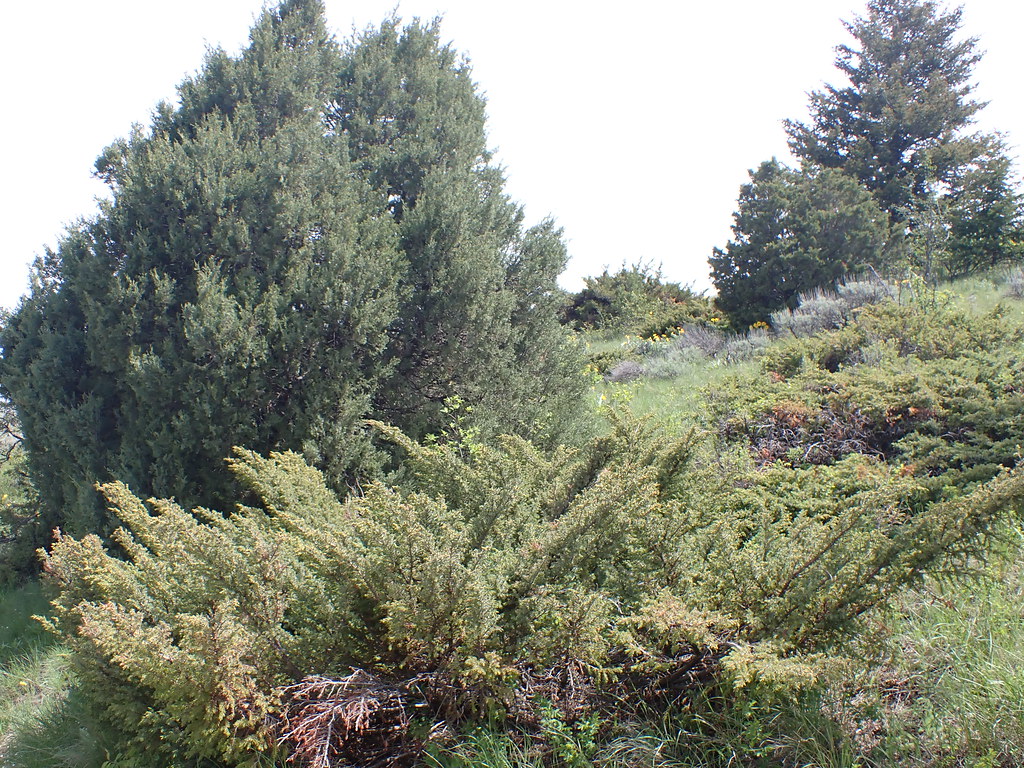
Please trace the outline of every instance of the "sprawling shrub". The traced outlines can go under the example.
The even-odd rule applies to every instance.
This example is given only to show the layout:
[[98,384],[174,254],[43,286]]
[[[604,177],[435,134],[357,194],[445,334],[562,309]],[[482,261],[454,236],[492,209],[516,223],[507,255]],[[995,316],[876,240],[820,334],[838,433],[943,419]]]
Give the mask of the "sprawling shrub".
[[646,368],[636,361],[627,359],[617,362],[607,373],[607,380],[614,383],[619,383],[632,381],[638,379],[646,372]]
[[711,421],[724,436],[744,442],[761,462],[785,461],[795,465],[830,464],[853,452],[897,461],[936,491],[988,478],[1017,462],[1018,446],[1024,442],[1024,364],[1019,351],[1024,330],[1002,317],[999,310],[979,317],[951,309],[931,310],[885,302],[862,308],[849,323],[837,330],[777,344],[760,357],[764,373],[756,382],[736,381],[712,395]]
[[837,284],[834,290],[819,288],[799,296],[797,308],[779,311],[771,314],[771,326],[779,336],[791,335],[800,337],[813,335],[820,332],[841,328],[852,320],[856,311],[865,306],[878,303],[894,295],[893,289],[882,281],[851,280]]
[[687,325],[679,329],[679,333],[673,337],[673,346],[681,350],[694,348],[707,357],[715,357],[721,352],[728,342],[729,337],[726,330],[706,325]]
[[570,296],[563,312],[563,321],[579,330],[595,330],[634,334],[647,338],[674,332],[679,327],[699,321],[709,321],[712,315],[711,302],[688,287],[663,280],[660,271],[643,264],[634,264],[611,274],[607,269],[599,276],[585,278],[585,287],[579,292]]
[[755,469],[739,450],[722,450],[696,431],[677,437],[612,413],[613,431],[582,449],[543,454],[521,438],[509,437],[490,447],[465,438],[423,445],[382,424],[376,430],[408,455],[405,479],[390,487],[376,483],[340,502],[318,474],[294,454],[237,453],[230,466],[252,498],[229,515],[184,510],[170,501],[141,502],[119,483],[102,489],[122,527],[114,536],[126,560],[109,553],[97,537],[59,537],[45,563],[50,582],[58,588],[55,624],[71,637],[82,678],[99,706],[132,737],[135,753],[159,749],[162,761],[196,755],[234,763],[281,748],[303,761],[371,762],[385,755],[416,754],[433,723],[488,719],[536,730],[552,710],[568,724],[604,708],[685,698],[707,688],[787,690],[811,684],[816,676],[816,654],[849,634],[862,614],[929,569],[978,550],[980,536],[1022,496],[1024,476],[1005,473],[958,500],[929,505],[915,478],[867,457],[849,456],[825,467]]

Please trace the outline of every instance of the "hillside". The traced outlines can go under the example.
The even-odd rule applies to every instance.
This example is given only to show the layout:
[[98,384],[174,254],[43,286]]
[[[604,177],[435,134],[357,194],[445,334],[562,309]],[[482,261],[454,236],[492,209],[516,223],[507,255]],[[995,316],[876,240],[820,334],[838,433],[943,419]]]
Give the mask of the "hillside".
[[[655,454],[683,436],[692,454],[680,479],[688,506],[713,504],[717,526],[728,522],[727,509],[740,510],[730,549],[691,518],[682,536],[706,555],[705,569],[726,569],[704,586],[688,577],[686,589],[710,611],[686,632],[711,665],[658,706],[654,692],[638,699],[605,676],[622,667],[615,635],[599,633],[585,642],[611,645],[596,655],[560,622],[548,625],[549,640],[528,640],[521,675],[551,648],[576,648],[581,685],[596,685],[593,693],[575,695],[535,679],[539,721],[522,714],[511,729],[437,733],[428,761],[448,765],[721,765],[1014,765],[1024,758],[1024,681],[1020,680],[1022,587],[1020,520],[1005,507],[1019,504],[1016,490],[991,490],[1005,500],[986,507],[984,492],[1018,458],[1022,428],[1024,305],[1015,293],[1018,275],[963,282],[934,291],[907,284],[873,292],[852,284],[835,295],[808,296],[798,311],[774,318],[777,331],[734,336],[703,326],[651,340],[590,338],[590,352],[605,365],[617,354],[634,365],[623,383],[598,375],[588,396],[596,418],[627,426],[633,451],[645,440],[622,408],[654,420]],[[128,744],[108,716],[100,719],[79,686],[97,684],[90,660],[32,628],[30,614],[44,609],[36,586],[6,592],[1,724],[3,765],[99,765]],[[495,455],[455,427],[454,443],[471,449],[461,458],[436,447],[419,456],[424,477],[415,487],[457,506],[460,494],[429,467],[471,473],[474,452],[492,463],[513,460],[522,474],[523,449]],[[881,560],[862,560],[857,548],[880,549],[869,528],[879,526],[900,544]],[[827,597],[829,580],[851,578],[850,567],[881,569],[837,593],[848,612]],[[653,685],[673,664],[671,651],[650,671],[633,671]],[[841,508],[845,502],[879,516],[865,528]],[[676,543],[668,549],[682,566],[694,555]],[[577,541],[580,558],[602,557]],[[766,506],[760,488],[784,502]],[[144,521],[132,520],[135,535],[145,537]],[[710,483],[726,501],[705,494]],[[535,613],[534,633],[546,620]]]
[[783,122],[794,163],[764,160],[739,191],[730,241],[709,253],[714,298],[670,281],[645,261],[590,276],[576,294],[558,287],[568,262],[568,237],[553,218],[530,225],[488,140],[486,100],[468,62],[433,22],[396,16],[339,39],[327,27],[324,0],[286,0],[262,10],[237,54],[215,49],[143,126],[103,148],[94,166],[110,197],[35,261],[30,291],[0,325],[0,766],[487,768],[1013,766],[1024,764],[1020,660],[1024,481],[1024,202],[1004,135],[980,130],[973,72],[980,42],[961,33],[963,11],[931,0],[869,0],[836,53],[836,82],[809,93],[807,117]]

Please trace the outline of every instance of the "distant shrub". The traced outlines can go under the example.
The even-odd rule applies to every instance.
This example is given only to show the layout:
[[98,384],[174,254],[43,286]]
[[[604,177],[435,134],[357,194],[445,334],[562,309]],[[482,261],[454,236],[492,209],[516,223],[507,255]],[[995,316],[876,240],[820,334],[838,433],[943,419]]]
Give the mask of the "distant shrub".
[[735,363],[753,359],[769,348],[773,340],[771,334],[767,328],[757,328],[753,327],[745,333],[730,336],[719,354],[726,362]]
[[629,353],[621,349],[603,351],[587,356],[589,371],[603,376],[608,374],[613,367],[629,357]]
[[701,367],[708,364],[708,358],[702,351],[695,347],[688,347],[678,348],[671,344],[664,344],[662,348],[645,356],[642,365],[644,379],[662,379],[675,378],[696,367]]
[[765,377],[726,383],[710,396],[709,421],[727,440],[743,442],[760,463],[783,461],[797,465],[830,464],[852,453],[876,456],[899,463],[937,493],[983,481],[1016,464],[1019,445],[1024,444],[1024,363],[1017,354],[1024,331],[995,313],[976,317],[952,309],[932,310],[886,302],[864,308],[853,321],[838,330],[779,342],[760,356]]
[[682,327],[677,335],[673,336],[672,345],[678,349],[696,349],[706,356],[711,357],[717,356],[727,344],[728,332],[722,329],[707,325],[691,324]]
[[869,344],[868,336],[860,326],[848,326],[829,333],[799,338],[781,339],[766,350],[760,361],[763,369],[771,375],[787,378],[796,374],[806,367],[818,368],[833,372],[859,361],[864,348]]
[[835,290],[819,288],[800,295],[796,309],[779,311],[771,314],[771,325],[778,335],[809,336],[824,331],[841,328],[853,319],[855,311],[865,306],[886,300],[894,295],[892,287],[879,281],[851,280],[837,285]]
[[677,329],[674,335],[649,339],[639,339],[631,345],[631,357],[628,365],[623,364],[623,371],[629,378],[621,376],[610,376],[609,381],[621,381],[639,378],[672,378],[699,364],[711,361],[733,363],[754,359],[772,343],[772,337],[766,328],[753,328],[742,334],[736,334],[708,325],[687,325]]
[[645,370],[643,366],[637,362],[632,360],[622,360],[614,365],[608,373],[607,380],[614,383],[620,383],[634,381],[644,374]]
[[585,278],[585,287],[579,292],[570,296],[563,312],[563,321],[579,330],[599,330],[633,334],[646,338],[673,333],[679,327],[711,316],[711,304],[708,299],[695,293],[689,288],[663,279],[660,271],[644,264],[634,264],[611,274],[607,269],[599,276]]
[[56,623],[71,639],[81,678],[94,700],[132,739],[125,752],[173,763],[193,756],[235,765],[284,750],[343,763],[410,760],[423,751],[431,723],[455,726],[469,721],[514,724],[572,755],[574,744],[589,755],[587,717],[640,699],[665,705],[711,689],[741,698],[759,691],[796,691],[815,684],[822,652],[857,628],[859,616],[926,571],[978,550],[985,532],[1024,496],[1024,477],[1007,473],[957,500],[924,504],[918,482],[883,464],[857,456],[805,470],[776,464],[760,471],[694,432],[676,437],[612,412],[612,432],[582,449],[543,454],[518,437],[491,446],[461,441],[421,446],[382,424],[376,430],[407,453],[407,479],[398,486],[371,485],[342,503],[328,491],[322,476],[292,453],[262,457],[240,450],[230,464],[254,503],[226,516],[136,498],[121,484],[102,489],[123,527],[115,536],[127,560],[108,553],[96,536],[58,538],[44,565],[57,590]]
[[1012,270],[1006,275],[1004,291],[1008,297],[1018,300],[1024,299],[1024,269],[1019,267]]

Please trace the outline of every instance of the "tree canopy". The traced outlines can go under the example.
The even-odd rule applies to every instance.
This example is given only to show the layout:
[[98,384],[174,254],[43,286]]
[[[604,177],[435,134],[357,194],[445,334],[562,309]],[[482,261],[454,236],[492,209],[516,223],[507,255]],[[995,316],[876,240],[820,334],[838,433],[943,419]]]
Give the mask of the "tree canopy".
[[830,85],[811,94],[809,122],[787,121],[786,126],[793,154],[812,165],[843,169],[876,195],[880,205],[894,218],[903,218],[916,200],[927,194],[928,185],[932,180],[948,181],[956,170],[976,154],[972,138],[962,135],[984,104],[971,98],[974,88],[971,78],[980,56],[975,37],[957,41],[962,15],[961,8],[946,13],[932,0],[870,0],[867,16],[845,23],[855,42],[853,46],[839,45],[835,66],[850,82],[842,88]]
[[1014,256],[1009,234],[1019,226],[1020,199],[1011,180],[1011,166],[1000,138],[973,130],[975,117],[985,104],[974,99],[973,69],[981,57],[976,38],[961,38],[962,8],[946,11],[934,0],[870,0],[866,15],[845,24],[855,43],[837,47],[836,69],[849,81],[841,87],[830,85],[810,95],[810,120],[785,122],[792,152],[807,166],[841,169],[871,191],[892,222],[900,224],[893,233],[912,232],[936,210],[936,201],[945,209],[943,227],[951,230],[943,265],[947,273],[959,274]]
[[887,229],[885,217],[866,190],[837,170],[823,169],[813,175],[794,170],[772,159],[750,173],[751,181],[741,188],[733,229],[734,237],[724,249],[715,249],[710,259],[713,280],[719,292],[717,303],[737,330],[743,330],[756,322],[766,322],[773,311],[796,307],[800,293],[819,286],[832,284],[849,270],[877,261],[885,244]]
[[[724,251],[716,248],[710,260],[721,307],[738,329],[792,303],[802,290],[828,285],[849,268],[867,264],[882,269],[911,267],[929,280],[968,273],[1020,255],[1021,200],[1011,176],[1012,168],[1000,136],[972,132],[975,116],[985,105],[973,98],[973,69],[980,58],[975,38],[959,39],[962,10],[944,11],[934,0],[869,0],[867,14],[846,24],[854,43],[839,46],[835,66],[848,82],[841,86],[829,85],[811,94],[808,121],[786,120],[791,150],[801,164],[798,172],[780,168],[775,162],[764,164],[741,189],[733,239]],[[878,208],[890,224],[887,234],[878,228]],[[861,191],[874,197],[872,206]]]
[[338,489],[374,471],[381,459],[360,424],[368,416],[382,416],[419,436],[442,429],[445,398],[456,396],[469,405],[500,401],[504,430],[539,436],[544,425],[553,430],[556,410],[570,420],[579,369],[557,322],[553,283],[566,258],[559,232],[550,221],[524,232],[521,210],[503,192],[503,179],[485,151],[484,106],[465,61],[439,42],[436,23],[401,26],[396,18],[342,46],[327,32],[320,0],[287,0],[258,19],[246,49],[236,58],[214,49],[201,72],[181,85],[178,106],[160,105],[151,126],[107,147],[96,164],[113,193],[97,217],[75,227],[35,265],[33,291],[3,324],[1,385],[22,419],[31,472],[53,521],[79,531],[104,529],[105,517],[94,483],[119,478],[140,494],[174,497],[186,504],[220,505],[231,490],[223,459],[239,444],[258,450],[299,449]]
[[399,280],[400,303],[387,352],[392,373],[374,398],[377,410],[388,420],[420,438],[436,428],[448,397],[455,394],[471,405],[487,430],[518,431],[543,440],[553,410],[565,417],[576,405],[580,388],[571,383],[579,367],[574,358],[560,351],[565,333],[552,321],[561,306],[556,280],[567,259],[560,231],[550,219],[524,231],[522,209],[503,192],[504,179],[486,147],[483,99],[476,93],[467,63],[440,41],[437,24],[414,23],[401,30],[393,18],[356,38],[347,48],[341,72],[341,87],[328,117],[348,139],[352,161],[386,201],[396,223],[397,243],[407,265]]

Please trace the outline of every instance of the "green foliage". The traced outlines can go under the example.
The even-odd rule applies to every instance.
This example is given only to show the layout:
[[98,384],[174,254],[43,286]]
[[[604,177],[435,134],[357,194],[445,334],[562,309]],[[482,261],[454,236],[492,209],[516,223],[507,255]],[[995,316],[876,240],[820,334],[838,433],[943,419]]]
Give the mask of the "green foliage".
[[25,454],[18,443],[7,446],[6,458],[0,450],[0,587],[18,584],[35,571],[35,552],[48,538],[46,522],[41,513],[38,497],[29,479]]
[[201,72],[181,85],[178,106],[161,105],[151,127],[107,148],[96,163],[113,196],[96,219],[75,226],[35,267],[33,291],[0,329],[0,380],[24,424],[29,465],[50,527],[108,533],[111,522],[93,484],[119,479],[141,493],[226,508],[237,491],[221,461],[235,443],[259,450],[300,450],[338,490],[377,471],[383,459],[361,427],[362,417],[380,415],[420,437],[441,427],[444,398],[455,394],[474,406],[482,428],[569,439],[579,429],[580,360],[557,322],[558,295],[554,280],[566,260],[560,233],[550,221],[524,232],[521,210],[503,194],[503,178],[484,148],[483,104],[464,61],[440,42],[437,26],[414,23],[402,30],[394,18],[340,48],[325,30],[320,0],[288,0],[260,16],[247,47],[237,58],[213,50]]
[[508,431],[548,441],[556,434],[564,441],[580,428],[578,404],[584,383],[578,373],[583,364],[555,319],[562,297],[555,281],[568,259],[559,229],[549,220],[524,231],[522,210],[503,193],[504,179],[485,145],[484,101],[475,88],[468,63],[448,45],[443,46],[437,20],[427,25],[415,20],[402,30],[395,17],[361,34],[345,49],[335,107],[328,116],[346,136],[353,162],[382,195],[397,224],[398,247],[409,268],[399,277],[400,308],[391,327],[387,356],[392,372],[373,400],[377,415],[420,439],[444,424],[444,401],[455,394],[474,407],[475,418],[487,432]]
[[[425,27],[415,22],[398,34],[393,22],[386,22],[379,32],[368,32],[351,52],[343,78],[354,86],[343,105],[358,115],[340,122],[357,139],[351,145],[356,162],[374,161],[399,225],[399,244],[412,268],[407,275],[393,343],[388,352],[396,367],[377,403],[385,419],[420,437],[444,423],[443,404],[451,394],[463,398],[492,433],[496,426],[549,440],[554,424],[571,433],[573,411],[583,383],[578,374],[579,362],[554,319],[561,298],[555,282],[567,259],[560,232],[550,220],[523,232],[521,209],[502,194],[504,180],[484,145],[483,100],[475,91],[467,64],[441,42],[437,22]],[[390,126],[392,115],[398,127],[380,141],[367,140],[354,120]],[[386,147],[386,156],[374,159]]]
[[792,151],[806,166],[840,169],[869,190],[892,221],[909,228],[912,237],[902,245],[905,259],[932,275],[969,273],[1020,254],[1012,241],[1020,225],[1020,197],[1014,187],[1007,150],[998,136],[970,132],[976,115],[985,105],[973,99],[972,73],[981,56],[975,38],[958,39],[963,9],[946,10],[931,0],[870,0],[866,16],[845,24],[856,43],[839,47],[835,66],[850,82],[845,87],[828,86],[811,94],[809,122],[786,121]]
[[1000,309],[981,317],[951,308],[937,309],[887,302],[862,308],[853,322],[838,330],[779,343],[761,357],[764,375],[755,381],[739,381],[717,393],[712,419],[723,434],[746,441],[759,461],[783,460],[797,466],[832,462],[852,453],[881,456],[903,467],[903,471],[917,476],[932,492],[942,494],[998,474],[1003,468],[1015,466],[1024,436],[1024,424],[1020,417],[1024,377],[1018,350],[1024,333],[1019,325],[1004,318]]
[[375,213],[368,189],[352,173],[341,138],[325,134],[319,106],[330,98],[335,47],[323,26],[318,2],[295,0],[263,15],[251,33],[251,45],[236,59],[214,50],[203,71],[180,87],[181,106],[159,108],[152,127],[108,148],[97,162],[97,171],[110,185],[114,197],[97,219],[80,225],[37,265],[34,290],[3,328],[3,385],[16,405],[24,427],[31,470],[45,505],[72,531],[105,531],[103,508],[92,484],[117,477],[143,493],[174,497],[187,503],[222,502],[228,492],[222,461],[234,441],[261,447],[307,447],[335,483],[348,476],[367,448],[354,434],[375,384],[383,374],[382,353],[397,306],[395,281],[399,263],[386,222]]
[[[55,622],[71,638],[82,678],[109,718],[135,737],[135,750],[152,750],[158,739],[167,755],[210,757],[234,763],[271,750],[268,729],[290,683],[314,674],[347,678],[355,667],[393,684],[397,699],[436,719],[541,722],[540,698],[550,701],[568,732],[549,721],[552,744],[590,754],[590,715],[638,690],[669,698],[692,695],[709,685],[725,685],[738,692],[800,690],[814,684],[819,673],[815,654],[854,631],[859,617],[929,569],[976,551],[982,535],[1020,499],[1021,478],[1004,474],[959,499],[929,505],[915,479],[873,460],[853,456],[832,466],[755,470],[735,451],[725,454],[694,432],[672,438],[647,424],[612,413],[613,432],[579,450],[560,449],[548,457],[519,437],[503,437],[496,446],[464,441],[414,442],[394,428],[375,425],[380,434],[407,453],[409,473],[399,487],[372,486],[340,503],[320,475],[294,454],[237,453],[231,468],[259,503],[226,517],[161,501],[144,504],[118,483],[102,488],[123,527],[114,536],[128,560],[109,555],[96,537],[60,537],[45,562],[50,581],[59,587]],[[397,724],[391,738],[416,739]]]
[[766,322],[773,312],[796,306],[800,293],[819,287],[833,287],[845,273],[878,261],[887,238],[885,218],[871,198],[855,181],[829,168],[809,174],[792,170],[772,159],[750,173],[751,182],[741,187],[733,231],[734,239],[723,249],[716,249],[710,259],[713,281],[718,292],[716,304],[728,317],[733,328],[741,332],[757,322]]
[[710,303],[687,288],[662,279],[661,272],[642,263],[629,266],[624,265],[617,273],[611,273],[606,269],[600,276],[584,278],[585,288],[570,297],[563,311],[563,321],[577,329],[632,334],[645,338],[673,333],[680,327],[697,322],[709,321],[711,317]]
[[942,266],[945,275],[956,277],[985,270],[1004,262],[1020,262],[1024,253],[1024,214],[1021,197],[1017,190],[1012,165],[1002,140],[994,136],[978,139],[976,157],[969,163],[957,169],[949,191],[949,215],[945,223],[949,226],[948,254]]
[[597,750],[596,738],[600,723],[598,716],[594,713],[571,725],[566,723],[562,713],[548,702],[541,702],[539,707],[541,736],[550,746],[553,759],[567,768],[591,768],[592,759]]

